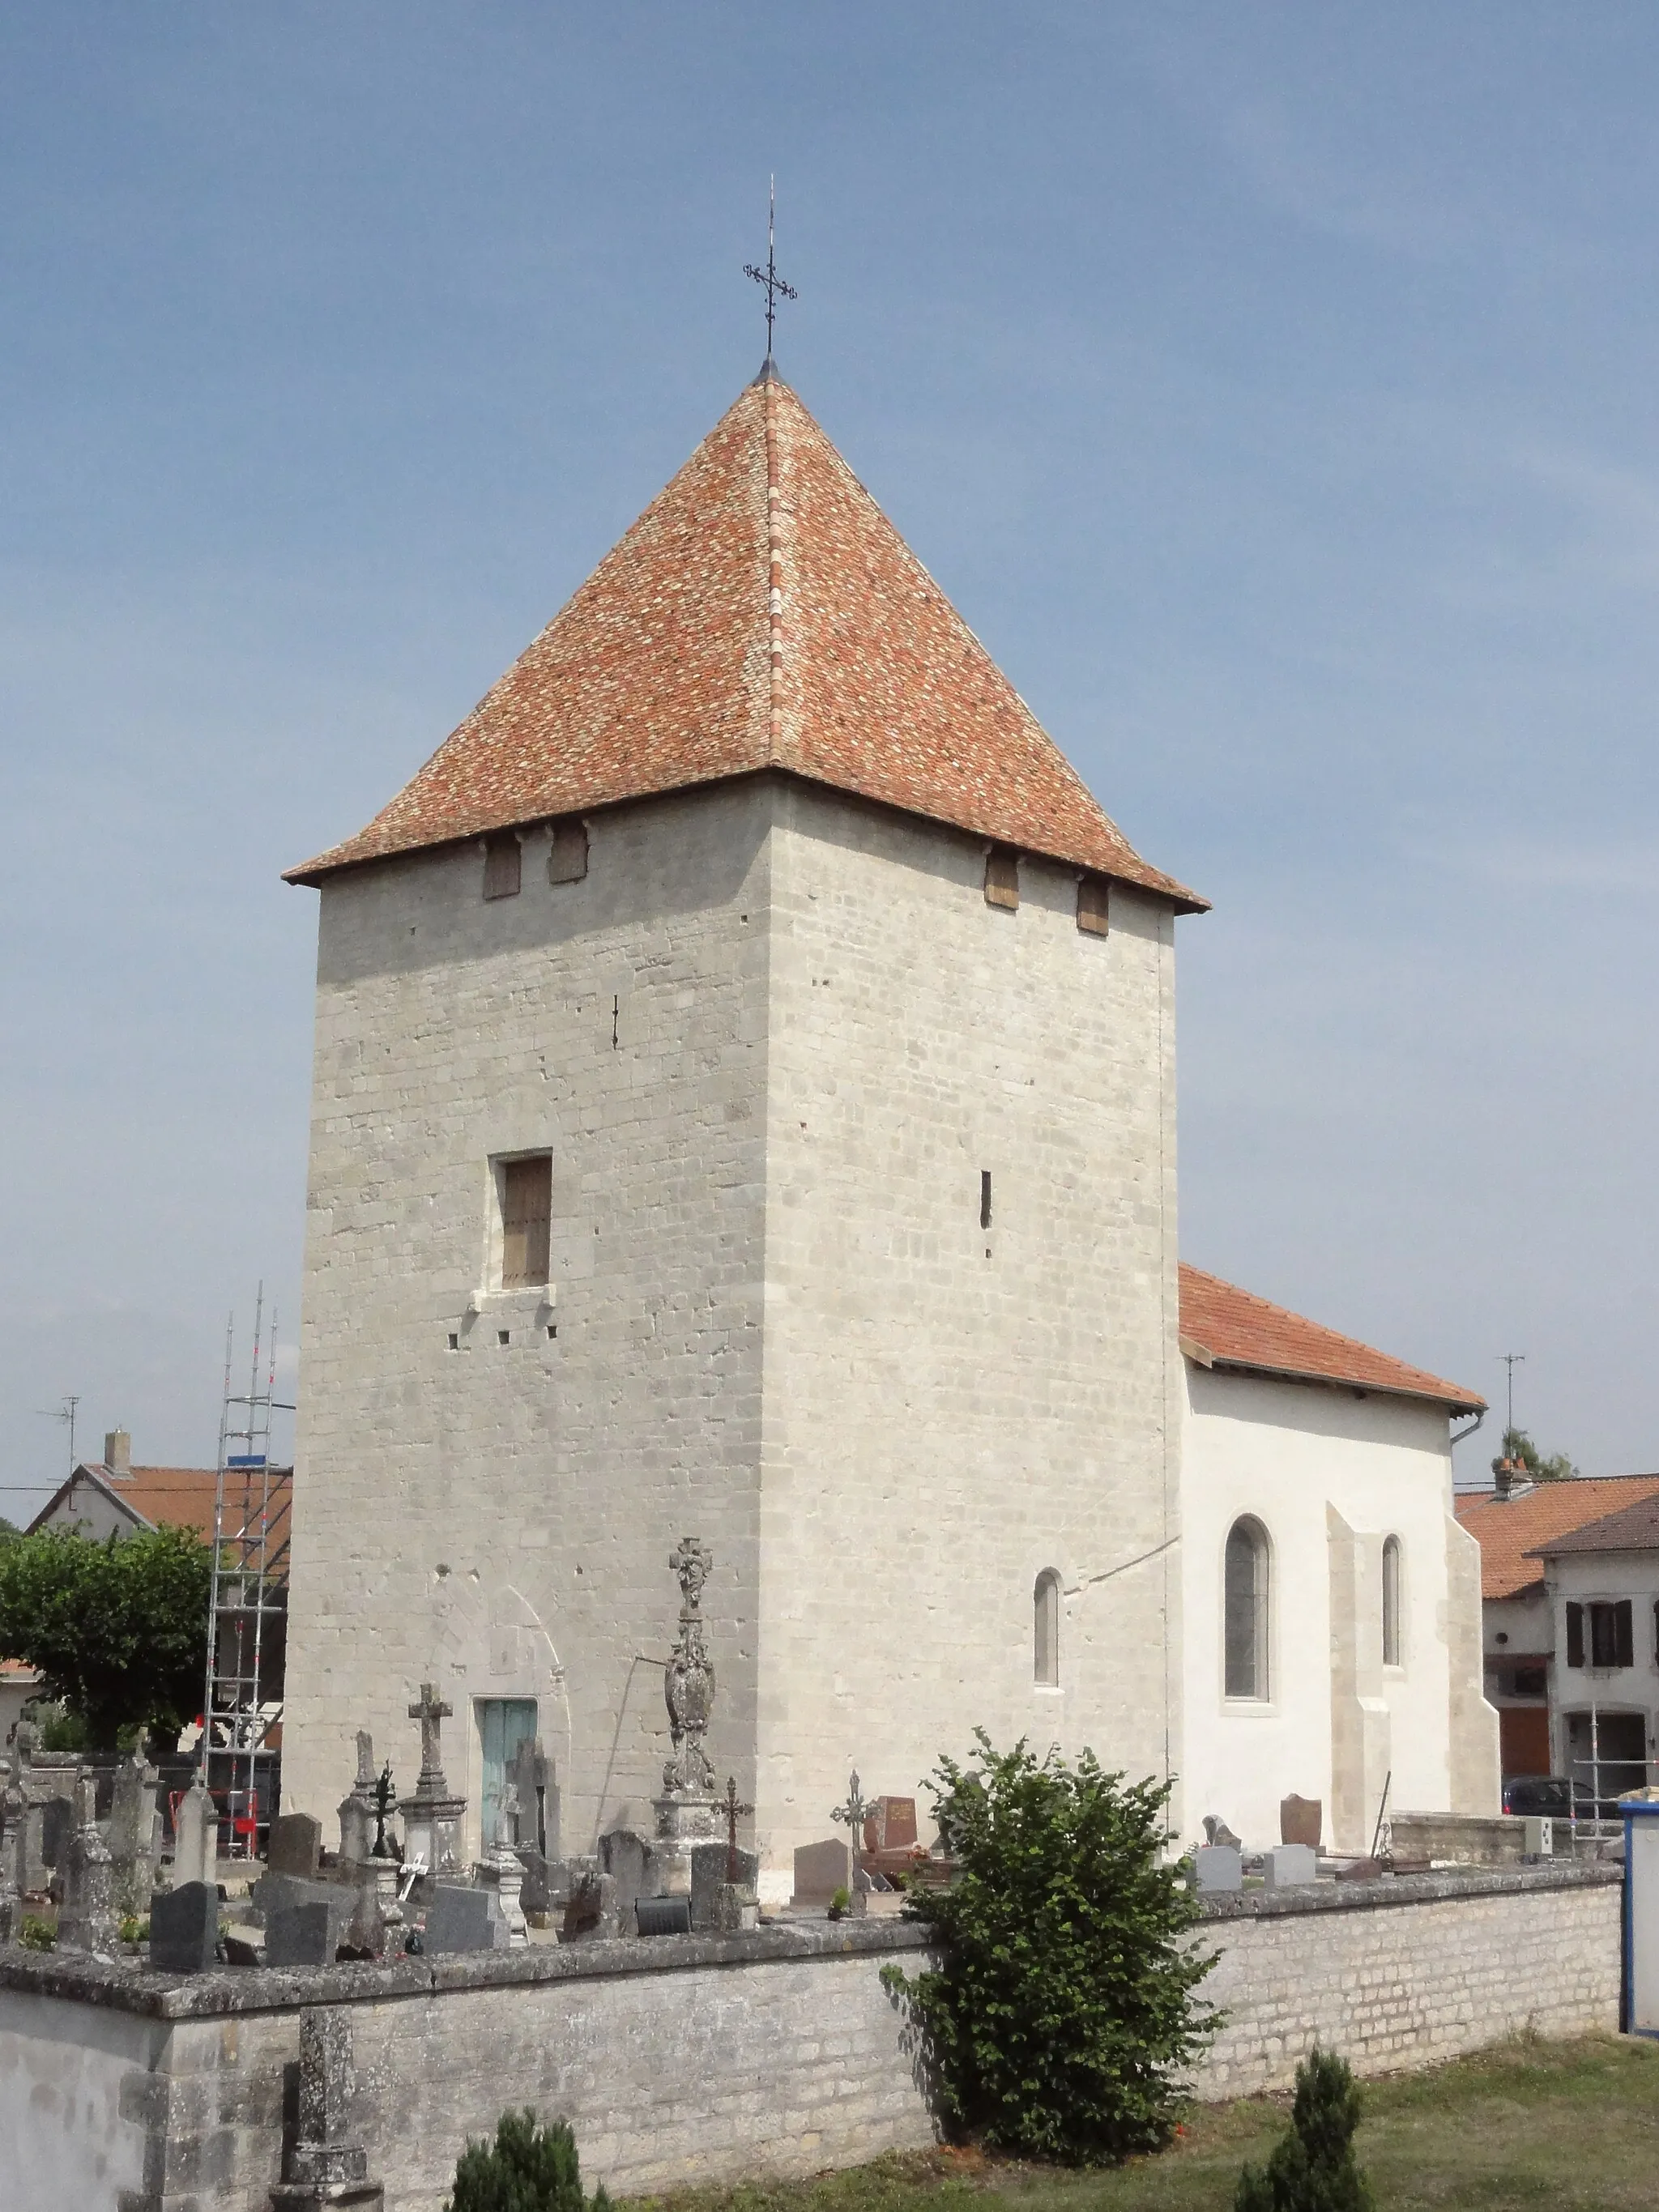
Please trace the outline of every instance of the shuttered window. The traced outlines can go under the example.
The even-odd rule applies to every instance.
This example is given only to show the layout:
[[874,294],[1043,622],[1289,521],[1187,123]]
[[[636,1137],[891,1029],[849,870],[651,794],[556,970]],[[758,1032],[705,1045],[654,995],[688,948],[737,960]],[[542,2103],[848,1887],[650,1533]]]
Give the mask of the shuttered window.
[[501,1162],[499,1171],[502,1228],[502,1288],[538,1286],[547,1282],[549,1273],[550,1201],[550,1156],[546,1154]]
[[1590,1604],[1590,1665],[1599,1668],[1628,1668],[1633,1662],[1633,1634],[1632,1607],[1630,1600],[1613,1601],[1600,1601]]
[[1567,1663],[1570,1668],[1582,1668],[1584,1663],[1583,1606],[1577,1602],[1569,1602],[1565,1607],[1566,1622]]
[[987,903],[1008,910],[1016,910],[1019,904],[1018,857],[1012,851],[994,851],[986,856],[984,894]]
[[553,824],[547,872],[550,883],[556,884],[580,881],[586,878],[588,866],[588,843],[586,828],[580,819],[559,821]]
[[1079,880],[1078,887],[1077,926],[1080,932],[1103,936],[1109,934],[1109,885],[1106,878],[1086,875]]
[[517,836],[511,831],[491,836],[486,840],[483,896],[486,901],[520,895],[521,885],[521,848]]

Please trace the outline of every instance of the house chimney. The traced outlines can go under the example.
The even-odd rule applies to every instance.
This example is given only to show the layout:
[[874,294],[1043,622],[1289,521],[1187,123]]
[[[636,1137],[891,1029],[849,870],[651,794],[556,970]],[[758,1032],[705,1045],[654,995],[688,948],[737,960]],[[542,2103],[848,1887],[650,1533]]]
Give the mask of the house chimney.
[[131,1435],[123,1429],[106,1434],[104,1443],[104,1465],[111,1474],[124,1477],[131,1475]]
[[1505,1457],[1495,1462],[1493,1468],[1495,1497],[1500,1502],[1506,1502],[1510,1499],[1517,1474],[1522,1471]]

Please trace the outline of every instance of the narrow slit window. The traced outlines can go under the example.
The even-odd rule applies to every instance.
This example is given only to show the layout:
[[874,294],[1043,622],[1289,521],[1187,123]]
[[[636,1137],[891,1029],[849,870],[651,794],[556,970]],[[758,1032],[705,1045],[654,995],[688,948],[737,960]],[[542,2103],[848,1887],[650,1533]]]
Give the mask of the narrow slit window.
[[1049,1568],[1037,1577],[1034,1590],[1034,1681],[1038,1686],[1058,1687],[1060,1681],[1060,1582],[1058,1571]]
[[988,1230],[992,1224],[992,1177],[990,1170],[981,1170],[980,1224],[982,1230]]
[[544,1154],[501,1163],[500,1177],[502,1239],[502,1288],[534,1287],[546,1283],[549,1274],[550,1213],[550,1155]]
[[1085,875],[1079,882],[1077,904],[1077,927],[1081,932],[1103,937],[1109,934],[1109,884],[1105,878]]
[[1229,1698],[1264,1701],[1268,1696],[1268,1550],[1265,1530],[1253,1518],[1244,1517],[1234,1523],[1226,1540],[1224,1574],[1224,1695]]
[[1387,1667],[1401,1666],[1401,1547],[1399,1538],[1390,1535],[1383,1545],[1382,1567],[1382,1662]]
[[522,851],[516,834],[510,831],[493,835],[486,839],[483,896],[486,901],[518,896],[521,888]]
[[1019,902],[1018,855],[1012,850],[994,850],[986,855],[984,895],[988,904],[1010,911],[1018,909]]

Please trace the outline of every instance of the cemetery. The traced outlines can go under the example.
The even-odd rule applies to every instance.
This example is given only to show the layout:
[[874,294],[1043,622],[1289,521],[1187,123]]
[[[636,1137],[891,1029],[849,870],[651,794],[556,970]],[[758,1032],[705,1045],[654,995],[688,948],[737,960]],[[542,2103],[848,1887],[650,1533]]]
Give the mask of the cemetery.
[[[762,1910],[734,1782],[719,1793],[705,1747],[714,1695],[702,1601],[708,1555],[693,1538],[673,1553],[683,1599],[665,1696],[671,1749],[652,1835],[612,1830],[591,1856],[562,1850],[558,1772],[537,1740],[520,1742],[495,1808],[491,1850],[462,1863],[464,1805],[445,1772],[446,1703],[429,1683],[409,1711],[418,1778],[402,1800],[368,1732],[327,1838],[318,1814],[294,1811],[274,1822],[265,1863],[221,1858],[219,1816],[200,1779],[169,1808],[137,1756],[123,1763],[100,1819],[97,1784],[73,1755],[39,1753],[23,1723],[0,1804],[0,2131],[11,2147],[20,2205],[261,2207],[349,2203],[439,2212],[461,2148],[520,2105],[569,2120],[588,2174],[618,2193],[817,2170],[932,2143],[939,2130],[925,2050],[883,1969],[922,1962],[932,1938],[895,1882],[949,1883],[950,1859],[919,1840],[915,1801],[865,1797],[857,1774],[826,1824],[846,1831],[799,1849],[791,1903]],[[1593,1860],[1393,1872],[1319,1850],[1318,1806],[1288,1800],[1280,1826],[1306,1837],[1252,1851],[1215,1815],[1188,1860],[1203,1941],[1218,1955],[1205,1991],[1224,2013],[1192,2084],[1200,2100],[1281,2087],[1314,2041],[1342,2049],[1359,2074],[1425,2064],[1522,2032],[1565,2037],[1619,2025],[1620,1867]],[[21,1942],[56,1908],[50,1949]]]

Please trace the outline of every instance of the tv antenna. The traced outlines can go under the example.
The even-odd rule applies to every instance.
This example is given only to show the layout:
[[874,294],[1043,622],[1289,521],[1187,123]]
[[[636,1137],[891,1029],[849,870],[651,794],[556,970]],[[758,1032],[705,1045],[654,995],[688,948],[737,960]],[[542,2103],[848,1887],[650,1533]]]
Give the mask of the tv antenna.
[[38,1409],[41,1417],[52,1419],[67,1425],[70,1470],[72,1475],[76,1464],[75,1450],[75,1434],[77,1408],[82,1398],[80,1394],[66,1394],[58,1407],[49,1409]]
[[773,358],[774,327],[777,299],[797,300],[798,293],[775,271],[775,175],[769,179],[768,241],[768,260],[764,270],[755,264],[744,264],[744,273],[762,286],[766,294],[767,354],[762,374],[763,377],[775,368]]
[[1506,1365],[1506,1434],[1514,1430],[1513,1412],[1513,1369],[1516,1364],[1524,1363],[1527,1355],[1510,1352],[1496,1356]]

